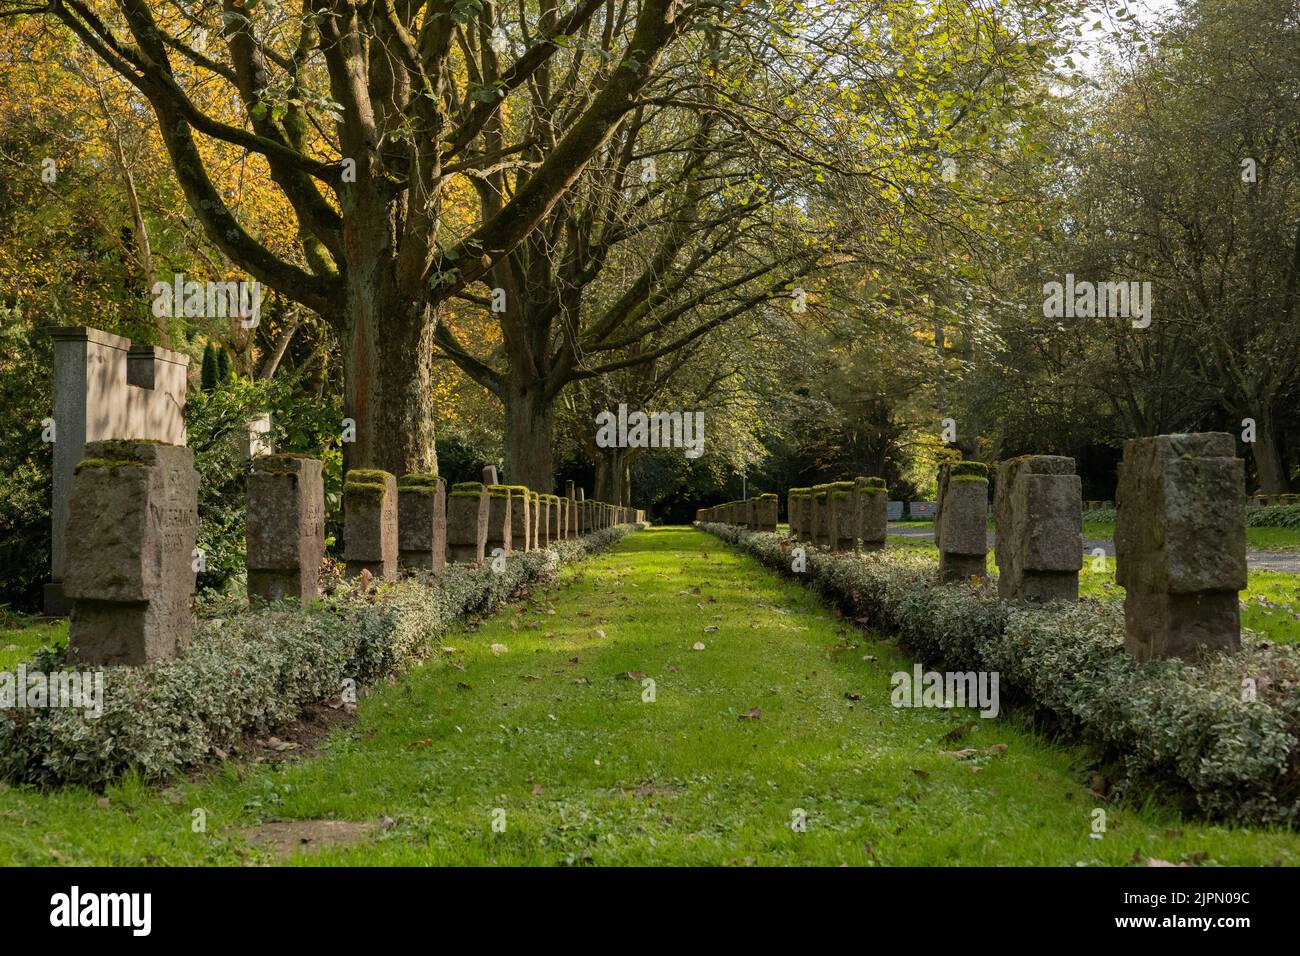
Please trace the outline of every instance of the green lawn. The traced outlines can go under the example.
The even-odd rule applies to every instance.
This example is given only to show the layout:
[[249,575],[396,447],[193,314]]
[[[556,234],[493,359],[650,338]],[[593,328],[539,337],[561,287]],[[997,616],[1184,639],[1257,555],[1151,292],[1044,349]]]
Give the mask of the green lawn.
[[[128,780],[103,795],[80,790],[39,793],[0,786],[0,863],[159,864],[265,862],[273,856],[248,841],[286,821],[340,820],[375,825],[353,845],[293,855],[301,863],[396,864],[1125,864],[1144,857],[1211,864],[1300,864],[1300,834],[1186,823],[1165,808],[1104,806],[1089,790],[1086,753],[1047,742],[1008,716],[981,720],[970,711],[891,708],[889,675],[913,664],[891,642],[867,636],[823,606],[813,594],[695,530],[674,528],[632,534],[614,552],[565,570],[562,581],[480,625],[438,639],[449,651],[362,700],[355,729],[338,732],[316,755],[285,765],[231,763],[162,791]],[[1093,811],[1103,805],[1108,818],[1105,835],[1093,835]],[[653,702],[644,702],[643,674],[655,682]],[[206,832],[192,832],[195,809],[205,813]],[[791,826],[804,813],[806,833]]]
[[0,619],[0,671],[7,670],[28,659],[42,645],[65,644],[67,639],[67,620],[63,619],[45,623],[40,618],[28,618],[17,615],[10,615]]

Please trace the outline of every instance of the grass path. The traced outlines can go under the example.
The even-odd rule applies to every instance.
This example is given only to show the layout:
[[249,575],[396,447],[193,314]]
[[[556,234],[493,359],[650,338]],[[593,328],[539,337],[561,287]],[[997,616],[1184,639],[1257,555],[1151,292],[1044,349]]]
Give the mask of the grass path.
[[[1300,834],[1238,831],[1179,820],[1167,810],[1107,807],[1107,833],[1096,839],[1082,752],[1046,743],[1008,718],[981,721],[969,711],[892,709],[889,674],[912,664],[891,642],[872,640],[825,609],[812,594],[694,529],[668,528],[631,535],[616,551],[565,571],[561,582],[479,625],[442,638],[448,652],[362,700],[355,729],[339,733],[316,755],[288,765],[225,765],[200,780],[160,792],[128,780],[102,795],[72,789],[47,795],[0,786],[0,863],[152,864],[267,862],[273,854],[248,842],[248,831],[268,821],[356,821],[353,843],[293,855],[293,862],[372,864],[1124,864],[1138,857],[1230,864],[1300,864]],[[194,809],[204,810],[207,832],[193,833]],[[642,674],[655,681],[653,702],[646,702]],[[807,816],[805,833],[791,827],[800,809]],[[944,753],[967,748],[979,753],[967,760]]]

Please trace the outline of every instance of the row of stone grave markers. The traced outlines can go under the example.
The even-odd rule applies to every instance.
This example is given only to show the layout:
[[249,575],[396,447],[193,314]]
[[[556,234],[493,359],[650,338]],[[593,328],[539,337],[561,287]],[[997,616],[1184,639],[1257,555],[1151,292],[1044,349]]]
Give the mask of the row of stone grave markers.
[[696,514],[696,521],[731,524],[755,531],[775,532],[778,521],[779,498],[772,492],[741,501],[736,501],[698,510]]
[[[1226,432],[1166,435],[1128,440],[1124,446],[1116,498],[1116,580],[1125,590],[1125,648],[1138,659],[1195,658],[1209,652],[1232,652],[1241,648],[1238,592],[1246,587],[1244,462],[1236,456],[1235,438]],[[999,596],[1037,602],[1077,600],[1083,549],[1081,484],[1073,457],[1028,455],[997,463],[993,506]],[[788,490],[788,509],[791,537],[835,550],[875,550],[885,545],[885,483],[879,479],[861,479]],[[961,460],[940,465],[935,533],[941,581],[951,583],[987,576],[989,465]],[[697,511],[697,520],[731,524],[755,530],[775,530],[775,500],[759,520],[747,503],[730,503]]]
[[[192,635],[191,600],[195,589],[198,479],[190,448],[156,441],[125,439],[89,443],[72,481],[63,589],[72,603],[68,655],[76,664],[141,665],[175,657]],[[615,525],[644,521],[644,512],[587,499],[570,481],[565,498],[497,483],[495,468],[487,466],[483,482],[458,483],[450,490],[437,474],[408,474],[399,478],[380,470],[352,469],[344,476],[344,557],[348,575],[392,576],[400,569],[441,572],[447,562],[481,564],[492,552],[533,551]],[[292,599],[307,604],[315,599],[325,540],[325,507],[322,461],[306,455],[273,454],[254,459],[247,487],[247,589],[250,602]]]

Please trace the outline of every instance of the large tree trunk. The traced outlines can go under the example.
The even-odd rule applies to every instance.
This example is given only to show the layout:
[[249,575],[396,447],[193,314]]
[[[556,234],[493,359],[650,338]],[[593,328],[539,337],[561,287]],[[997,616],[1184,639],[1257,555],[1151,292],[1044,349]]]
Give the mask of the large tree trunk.
[[1260,486],[1260,493],[1267,495],[1277,495],[1289,492],[1289,484],[1278,444],[1271,410],[1254,414],[1256,425],[1255,441],[1250,445]]
[[431,472],[437,469],[433,405],[431,394],[432,332],[431,311],[424,302],[401,301],[381,265],[376,264],[368,282],[362,275],[349,282],[348,325],[345,347],[344,416],[355,421],[355,441],[344,445],[345,468],[377,467],[399,476],[411,472]]
[[555,483],[552,445],[554,418],[554,403],[546,394],[541,380],[524,381],[513,373],[505,384],[504,402],[506,413],[504,466],[507,479],[513,484],[521,484],[541,493],[553,493]]
[[600,449],[597,458],[597,465],[595,485],[595,496],[598,500],[613,504],[630,505],[630,458],[628,449],[620,448]]

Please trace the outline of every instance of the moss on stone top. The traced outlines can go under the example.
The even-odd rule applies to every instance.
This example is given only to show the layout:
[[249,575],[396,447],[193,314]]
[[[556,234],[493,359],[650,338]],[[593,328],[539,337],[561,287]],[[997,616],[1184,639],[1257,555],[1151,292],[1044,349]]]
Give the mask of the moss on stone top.
[[440,477],[435,473],[410,473],[401,476],[398,480],[399,486],[407,488],[418,486],[431,486],[436,487],[441,481]]
[[386,471],[375,469],[350,469],[345,476],[345,482],[349,483],[354,482],[364,484],[386,484],[389,479],[394,477]]
[[859,491],[878,492],[883,492],[887,491],[887,485],[883,478],[875,477],[858,477],[855,482],[855,486]]
[[115,469],[122,467],[147,467],[147,463],[138,459],[112,458],[87,458],[75,465],[74,474],[80,474],[83,470],[100,468]]
[[773,493],[763,493],[757,497],[762,500],[775,500],[779,497]]
[[305,453],[290,453],[286,452],[260,456],[254,460],[253,470],[259,473],[275,475],[298,474],[300,470],[294,466],[301,461],[320,461],[317,456]]
[[347,481],[344,486],[344,497],[373,498],[383,499],[387,491],[386,483],[375,482]]
[[424,496],[436,497],[438,490],[437,485],[405,484],[399,484],[398,489],[399,493],[417,494]]
[[490,497],[497,499],[509,499],[513,497],[511,486],[497,485],[488,485],[487,489]]
[[950,476],[950,482],[979,482],[987,484],[988,480],[987,477],[973,474],[964,474],[960,475]]
[[949,479],[962,478],[976,478],[986,480],[988,476],[988,467],[984,462],[970,461],[960,461],[949,464]]
[[478,498],[482,493],[484,486],[478,482],[462,482],[454,485],[450,493],[450,497]]

